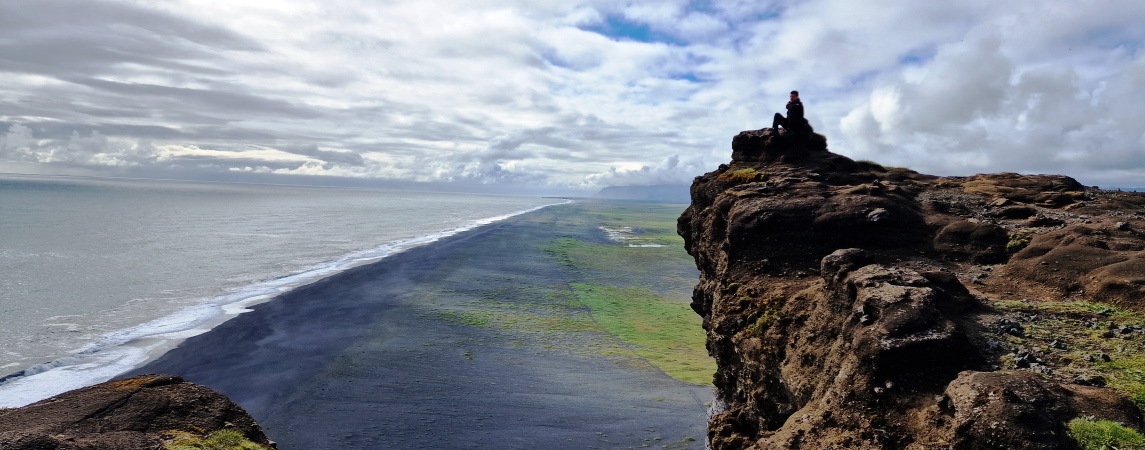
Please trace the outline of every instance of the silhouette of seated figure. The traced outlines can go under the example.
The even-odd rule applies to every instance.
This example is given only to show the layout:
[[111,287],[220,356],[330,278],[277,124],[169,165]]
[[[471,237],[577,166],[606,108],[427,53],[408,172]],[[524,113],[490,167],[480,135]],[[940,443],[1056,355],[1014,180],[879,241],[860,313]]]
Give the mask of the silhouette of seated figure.
[[795,132],[801,132],[810,129],[809,123],[804,117],[804,109],[800,99],[798,91],[793,90],[790,94],[790,99],[786,106],[788,113],[786,117],[779,113],[774,114],[772,128],[778,130],[780,125],[787,130]]

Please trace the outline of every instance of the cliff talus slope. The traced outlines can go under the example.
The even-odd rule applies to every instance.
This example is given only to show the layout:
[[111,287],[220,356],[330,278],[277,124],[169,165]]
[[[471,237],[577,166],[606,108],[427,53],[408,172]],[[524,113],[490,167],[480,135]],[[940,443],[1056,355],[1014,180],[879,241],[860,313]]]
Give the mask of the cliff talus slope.
[[691,307],[704,318],[709,353],[717,360],[717,401],[708,427],[712,448],[956,448],[1039,449],[1074,448],[1064,426],[1070,419],[1089,416],[1116,421],[1141,431],[1144,424],[1135,401],[1145,403],[1145,383],[1138,399],[1132,380],[1111,375],[1120,352],[1128,355],[1144,341],[1141,327],[1131,322],[1145,307],[1145,238],[1144,195],[1090,189],[1065,176],[1001,174],[943,178],[853,160],[828,152],[826,138],[817,134],[782,134],[768,129],[740,133],[734,138],[732,162],[694,180],[691,205],[679,219],[678,230],[701,272]]

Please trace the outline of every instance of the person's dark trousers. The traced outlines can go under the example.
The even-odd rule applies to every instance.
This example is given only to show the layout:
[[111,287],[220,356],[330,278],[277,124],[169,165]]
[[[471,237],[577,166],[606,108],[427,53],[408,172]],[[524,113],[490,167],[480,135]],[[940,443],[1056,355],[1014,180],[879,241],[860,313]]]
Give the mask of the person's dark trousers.
[[783,115],[779,113],[775,113],[773,120],[773,124],[772,129],[778,129],[778,126],[782,125],[784,128],[789,129],[791,128],[790,123]]

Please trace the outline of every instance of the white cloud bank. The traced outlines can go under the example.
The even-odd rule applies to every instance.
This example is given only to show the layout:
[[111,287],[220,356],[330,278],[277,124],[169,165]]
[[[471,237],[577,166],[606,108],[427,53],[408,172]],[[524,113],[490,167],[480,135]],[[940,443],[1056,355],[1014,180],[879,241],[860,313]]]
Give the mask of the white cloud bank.
[[461,2],[337,0],[304,2],[196,0],[18,0],[0,4],[0,167],[99,170],[110,173],[270,173],[532,187],[597,188],[608,185],[682,183],[728,160],[730,139],[737,131],[768,126],[791,89],[800,89],[816,130],[828,135],[833,152],[947,176],[1002,171],[1067,173],[1090,185],[1145,185],[1145,106],[1145,3],[1118,1],[966,1],[954,3],[895,1],[546,1],[496,0]]

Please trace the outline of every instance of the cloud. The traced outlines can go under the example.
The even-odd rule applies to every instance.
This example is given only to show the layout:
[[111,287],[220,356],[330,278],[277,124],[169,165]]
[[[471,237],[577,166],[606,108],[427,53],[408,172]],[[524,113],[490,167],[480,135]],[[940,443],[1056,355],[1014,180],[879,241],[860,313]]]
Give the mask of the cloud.
[[37,139],[31,129],[19,124],[9,126],[7,132],[0,137],[0,157],[19,162],[50,163],[70,165],[113,166],[130,166],[154,163],[157,159],[157,153],[150,144],[110,138],[97,132],[83,135],[75,131],[65,139]]
[[994,34],[940,48],[932,61],[875,88],[866,101],[841,118],[840,128],[859,155],[907,162],[910,166],[941,173],[964,172],[968,169],[984,171],[1071,172],[1094,173],[1109,169],[1145,166],[1145,152],[1139,125],[1143,109],[1125,100],[1139,95],[1135,77],[1144,60],[1140,56],[1124,70],[1096,80],[1088,80],[1073,67],[1044,65],[1022,67],[1002,49],[1000,36]]
[[599,186],[632,186],[666,184],[679,184],[705,172],[705,163],[702,158],[690,158],[682,161],[679,155],[673,154],[652,165],[644,165],[634,169],[619,169],[611,166],[607,171],[586,176],[582,185],[586,188],[591,188]]
[[0,43],[0,57],[5,71],[52,76],[63,74],[107,74],[124,65],[137,65],[208,74],[221,72],[209,65],[211,61],[220,59],[216,52],[249,52],[262,50],[257,41],[238,32],[126,2],[57,0],[20,1],[0,3],[0,27],[3,31]]
[[686,182],[728,160],[730,138],[741,130],[765,127],[793,88],[802,91],[809,119],[839,153],[946,175],[1005,170],[1078,173],[1091,183],[1121,183],[1145,173],[1144,137],[1135,124],[1145,118],[1143,53],[1145,4],[1112,1],[1090,9],[1067,3],[967,0],[956,4],[881,0],[861,4],[842,0],[708,1],[579,0],[570,2],[511,0],[455,3],[350,0],[293,2],[201,0],[48,0],[0,3],[0,132],[0,172],[8,162],[105,170],[146,170],[212,177],[221,172],[388,179],[465,184],[597,188],[605,184]]
[[283,145],[276,148],[279,150],[293,154],[311,157],[328,163],[343,164],[353,166],[365,166],[365,160],[362,155],[351,151],[337,151],[320,149],[317,145],[310,144],[301,146],[291,145]]

